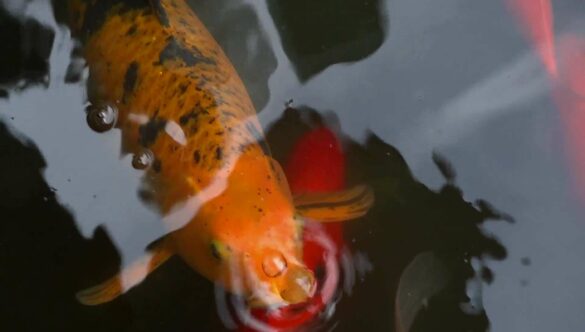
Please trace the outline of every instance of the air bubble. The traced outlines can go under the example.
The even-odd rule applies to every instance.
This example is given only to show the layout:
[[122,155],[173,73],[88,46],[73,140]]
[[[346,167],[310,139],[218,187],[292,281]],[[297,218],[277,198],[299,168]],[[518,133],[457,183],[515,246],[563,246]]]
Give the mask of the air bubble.
[[266,276],[271,277],[269,278],[274,278],[282,274],[287,267],[287,262],[280,252],[276,252],[268,254],[264,258],[262,264],[262,268]]
[[151,165],[154,160],[154,155],[150,150],[146,149],[143,150],[135,154],[134,155],[132,159],[132,165],[135,169],[142,170],[147,168]]
[[90,128],[95,131],[99,133],[105,132],[111,129],[115,126],[117,118],[117,109],[111,106],[107,105],[91,105],[86,108],[87,114],[87,122]]

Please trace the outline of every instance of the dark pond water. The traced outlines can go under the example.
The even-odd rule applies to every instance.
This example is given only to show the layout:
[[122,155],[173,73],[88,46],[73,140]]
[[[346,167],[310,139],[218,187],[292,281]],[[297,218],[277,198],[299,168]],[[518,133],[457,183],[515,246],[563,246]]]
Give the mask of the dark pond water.
[[[275,159],[285,162],[293,143],[317,123],[325,123],[341,136],[348,164],[347,183],[368,183],[376,193],[376,205],[362,221],[344,224],[345,240],[358,271],[345,272],[334,304],[314,323],[299,330],[383,331],[582,331],[585,327],[582,259],[585,255],[585,224],[578,180],[568,152],[565,128],[545,68],[505,1],[432,0],[256,1],[232,0],[211,1],[187,1],[225,51],[245,83],[257,109]],[[116,129],[100,135],[87,128],[85,112],[87,73],[76,51],[79,45],[59,18],[66,1],[4,0],[0,2],[0,32],[4,47],[0,57],[0,289],[0,330],[12,331],[220,331],[234,327],[223,317],[214,286],[175,257],[124,296],[100,307],[79,305],[74,292],[100,281],[136,259],[153,240],[165,233],[158,212],[145,204],[137,193],[143,173],[131,167],[132,155],[120,155],[121,133]],[[555,33],[585,33],[585,4],[579,0],[552,1]]]

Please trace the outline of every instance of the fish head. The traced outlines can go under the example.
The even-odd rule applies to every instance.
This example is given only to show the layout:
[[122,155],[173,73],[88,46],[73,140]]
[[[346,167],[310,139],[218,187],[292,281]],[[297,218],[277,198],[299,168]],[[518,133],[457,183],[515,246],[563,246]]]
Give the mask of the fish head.
[[303,221],[296,214],[291,195],[284,175],[273,161],[240,158],[224,193],[214,202],[222,208],[211,208],[216,212],[214,225],[218,228],[212,231],[219,244],[217,248],[218,256],[229,255],[229,259],[223,259],[224,264],[220,277],[227,288],[247,296],[252,306],[275,306],[300,303],[311,297],[315,289],[316,282],[313,272],[303,263],[302,236]]
[[248,304],[253,307],[276,307],[304,302],[314,294],[316,287],[316,280],[314,274],[303,262],[302,251],[302,240],[299,236],[301,229],[295,217],[291,215],[286,216],[281,212],[269,212],[259,220],[242,220],[241,225],[236,231],[221,234],[217,234],[219,240],[214,242],[212,250],[215,257],[221,257],[224,266],[219,278],[226,287],[236,293],[240,293],[247,297]]
[[316,280],[312,271],[308,268],[294,255],[286,255],[281,248],[263,248],[259,250],[254,254],[244,258],[245,279],[250,291],[248,295],[248,304],[253,307],[276,307],[304,302],[314,295],[316,287]]

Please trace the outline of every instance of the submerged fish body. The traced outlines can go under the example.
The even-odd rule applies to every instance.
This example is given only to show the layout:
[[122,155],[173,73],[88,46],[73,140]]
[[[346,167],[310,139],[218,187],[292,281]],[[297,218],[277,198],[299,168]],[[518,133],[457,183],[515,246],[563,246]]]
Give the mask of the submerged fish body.
[[[369,190],[343,192],[331,197],[301,197],[303,207],[295,208],[286,180],[277,163],[270,158],[253,105],[238,74],[211,35],[183,0],[124,1],[106,0],[69,0],[69,10],[72,29],[84,43],[84,55],[90,70],[88,96],[92,105],[107,105],[118,110],[117,126],[122,132],[124,152],[137,154],[148,150],[155,158],[145,174],[145,181],[154,191],[152,199],[163,216],[173,216],[180,206],[189,216],[159,242],[149,259],[142,263],[151,271],[175,253],[193,268],[209,279],[220,283],[230,291],[247,295],[253,303],[264,305],[303,302],[314,291],[315,279],[302,260],[302,216],[317,217],[331,222],[362,216],[373,201]],[[86,304],[98,304],[111,300],[123,292],[119,276],[80,293],[77,297]]]

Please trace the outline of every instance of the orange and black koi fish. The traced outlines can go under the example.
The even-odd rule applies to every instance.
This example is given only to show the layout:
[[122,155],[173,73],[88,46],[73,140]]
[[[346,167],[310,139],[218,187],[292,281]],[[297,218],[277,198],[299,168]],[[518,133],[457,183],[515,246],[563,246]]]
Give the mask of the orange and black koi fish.
[[84,56],[89,66],[88,96],[94,108],[107,107],[118,111],[116,126],[122,131],[124,152],[140,155],[145,150],[155,158],[143,177],[153,190],[153,199],[172,231],[153,245],[147,256],[104,283],[78,293],[78,299],[85,304],[98,304],[112,300],[145,278],[136,271],[152,271],[175,253],[200,273],[234,293],[246,295],[252,305],[280,305],[305,301],[314,292],[315,278],[303,262],[301,237],[303,220],[339,221],[357,218],[366,214],[373,201],[373,194],[367,187],[361,186],[331,194],[308,194],[293,198],[279,165],[271,158],[252,104],[243,84],[232,65],[216,42],[184,0],[70,0],[68,10],[71,28],[84,44]]

